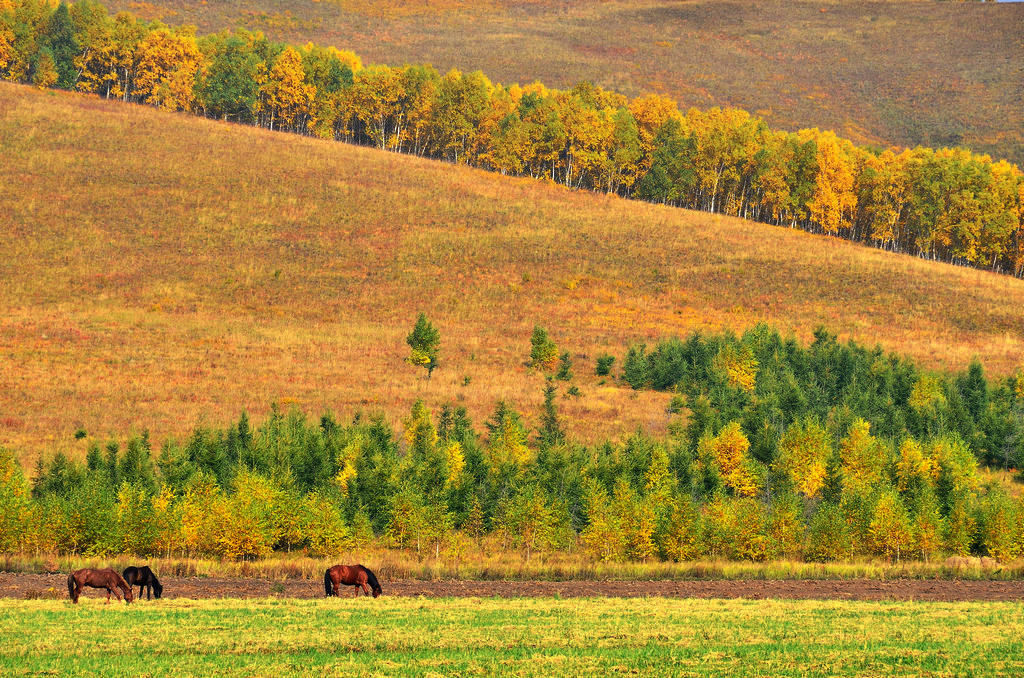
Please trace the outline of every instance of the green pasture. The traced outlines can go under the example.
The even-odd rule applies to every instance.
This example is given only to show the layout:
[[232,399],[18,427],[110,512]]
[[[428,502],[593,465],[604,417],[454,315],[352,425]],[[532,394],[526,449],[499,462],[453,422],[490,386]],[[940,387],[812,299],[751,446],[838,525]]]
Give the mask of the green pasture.
[[89,597],[76,607],[63,600],[0,601],[0,672],[4,675],[291,675],[584,675],[628,673],[651,675],[1019,675],[1024,673],[1024,603],[954,603],[634,599],[425,599],[384,597],[379,599],[153,601],[124,606]]

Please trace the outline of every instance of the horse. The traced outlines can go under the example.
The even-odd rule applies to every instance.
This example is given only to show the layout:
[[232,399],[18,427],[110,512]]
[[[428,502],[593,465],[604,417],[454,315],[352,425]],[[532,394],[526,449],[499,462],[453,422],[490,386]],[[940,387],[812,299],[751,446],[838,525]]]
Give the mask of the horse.
[[107,590],[107,601],[109,605],[111,592],[115,595],[119,602],[122,598],[118,590],[123,591],[125,603],[131,603],[134,599],[132,589],[116,571],[110,568],[102,569],[84,568],[71,573],[67,580],[69,595],[73,603],[77,603],[83,587],[87,586],[93,588],[103,588]]
[[368,597],[371,593],[366,584],[372,589],[372,596],[375,598],[382,594],[382,588],[373,572],[361,564],[356,565],[336,565],[326,570],[324,577],[325,593],[327,597],[340,595],[339,590],[340,584],[355,586],[355,596],[358,597],[361,588]]
[[163,587],[155,575],[149,567],[144,565],[140,567],[132,566],[127,567],[123,572],[123,578],[130,586],[139,585],[140,587],[138,598],[141,599],[145,588],[147,600],[150,600],[152,595],[159,600],[161,598]]

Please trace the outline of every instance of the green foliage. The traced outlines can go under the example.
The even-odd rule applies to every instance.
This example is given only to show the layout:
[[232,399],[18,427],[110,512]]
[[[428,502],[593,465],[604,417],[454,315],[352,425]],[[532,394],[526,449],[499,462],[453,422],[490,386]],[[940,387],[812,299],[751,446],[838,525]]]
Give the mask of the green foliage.
[[847,521],[842,511],[838,506],[826,503],[821,506],[812,519],[808,532],[808,542],[806,552],[807,560],[825,562],[845,559],[851,556],[853,552],[852,540]]
[[615,360],[614,356],[606,354],[598,356],[596,360],[595,374],[598,376],[606,376],[610,374]]
[[572,366],[572,361],[569,352],[564,352],[560,357],[555,379],[563,381],[571,381],[573,377]]
[[565,433],[559,420],[555,403],[556,388],[550,383],[545,386],[543,411],[539,433],[539,442],[545,448],[565,442]]
[[647,385],[649,381],[648,366],[648,360],[645,354],[646,348],[644,344],[640,344],[629,347],[623,364],[623,368],[622,379],[634,389],[640,389]]
[[[647,384],[676,389],[690,404],[688,422],[657,441],[639,431],[622,441],[582,447],[567,437],[553,381],[547,381],[536,440],[511,404],[501,401],[479,436],[463,407],[444,406],[436,415],[417,399],[398,436],[381,416],[341,424],[328,412],[316,420],[274,407],[256,427],[246,414],[224,428],[199,427],[184,441],[167,440],[154,463],[148,434],[89,446],[84,464],[59,453],[40,461],[30,486],[11,454],[0,454],[0,519],[5,547],[103,555],[111,553],[209,555],[232,559],[260,558],[278,549],[328,555],[373,543],[379,533],[391,547],[459,558],[469,537],[480,543],[489,532],[530,559],[535,552],[579,546],[594,559],[608,561],[717,557],[757,561],[781,557],[824,561],[876,555],[893,560],[975,554],[1004,560],[1019,555],[1024,541],[1022,508],[996,485],[982,486],[975,455],[959,430],[942,429],[952,418],[942,408],[961,402],[960,423],[991,420],[1002,403],[1016,404],[1017,389],[987,384],[976,367],[957,377],[920,376],[911,364],[851,345],[843,347],[822,330],[808,348],[760,326],[743,335],[697,336],[660,343],[652,352],[636,346],[631,362],[642,367]],[[923,401],[940,415],[929,423],[919,417]],[[928,393],[943,392],[940,404]]]
[[[77,75],[74,59],[79,54],[80,48],[75,37],[68,5],[62,0],[55,10],[49,21],[42,41],[56,71],[57,79],[51,85],[64,89],[69,89],[74,87]],[[37,63],[36,78],[40,77],[42,65],[41,61]],[[39,86],[50,86],[41,84],[38,79],[33,82]]]

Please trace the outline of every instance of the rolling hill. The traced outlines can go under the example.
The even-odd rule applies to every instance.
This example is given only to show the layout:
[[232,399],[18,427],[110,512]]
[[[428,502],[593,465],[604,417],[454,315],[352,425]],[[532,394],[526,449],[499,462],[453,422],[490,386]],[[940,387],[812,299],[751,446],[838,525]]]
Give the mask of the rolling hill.
[[[0,207],[0,302],[6,311],[0,319],[0,442],[28,458],[53,447],[80,452],[72,434],[80,428],[97,437],[147,428],[158,441],[204,422],[219,423],[245,409],[260,418],[272,400],[316,413],[328,407],[345,419],[359,410],[401,420],[415,399],[464,404],[479,424],[503,397],[535,421],[544,381],[525,367],[533,325],[546,326],[561,349],[572,352],[582,397],[559,400],[575,435],[583,439],[624,435],[640,425],[658,433],[667,424],[667,394],[634,391],[592,377],[596,354],[622,355],[627,344],[698,329],[743,328],[764,320],[805,339],[821,323],[845,337],[907,354],[936,369],[961,369],[976,355],[992,373],[1019,369],[1024,351],[1024,281],[874,250],[838,240],[719,216],[644,204],[412,157],[191,117],[74,94],[0,83],[0,168],[6,184]],[[430,380],[404,361],[406,336],[420,310],[442,331],[441,366]]]

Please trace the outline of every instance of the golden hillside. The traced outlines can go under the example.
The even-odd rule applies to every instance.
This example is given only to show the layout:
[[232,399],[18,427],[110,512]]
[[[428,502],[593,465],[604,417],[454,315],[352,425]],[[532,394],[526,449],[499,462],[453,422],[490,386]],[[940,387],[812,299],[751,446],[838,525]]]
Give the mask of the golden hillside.
[[[542,379],[525,368],[533,324],[545,325],[562,349],[572,351],[582,397],[559,400],[573,432],[582,439],[622,435],[642,426],[656,432],[665,429],[667,395],[626,390],[592,376],[595,356],[605,351],[621,356],[626,344],[702,328],[742,328],[765,320],[806,339],[819,323],[858,341],[909,354],[932,368],[960,369],[976,354],[991,372],[1006,373],[1020,367],[1024,353],[1024,281],[865,248],[844,241],[717,216],[633,202],[411,157],[179,115],[82,96],[2,83],[0,92],[0,167],[5,185],[0,211],[0,303],[6,311],[0,319],[0,442],[30,458],[49,448],[78,449],[72,435],[79,426],[95,436],[148,428],[156,440],[189,431],[198,422],[220,423],[245,408],[260,418],[271,401],[297,404],[313,414],[329,407],[341,417],[381,411],[398,422],[418,396],[434,406],[447,401],[466,405],[479,424],[503,397],[534,419],[541,397]],[[441,366],[430,381],[404,361],[406,336],[420,310],[442,331]]]

